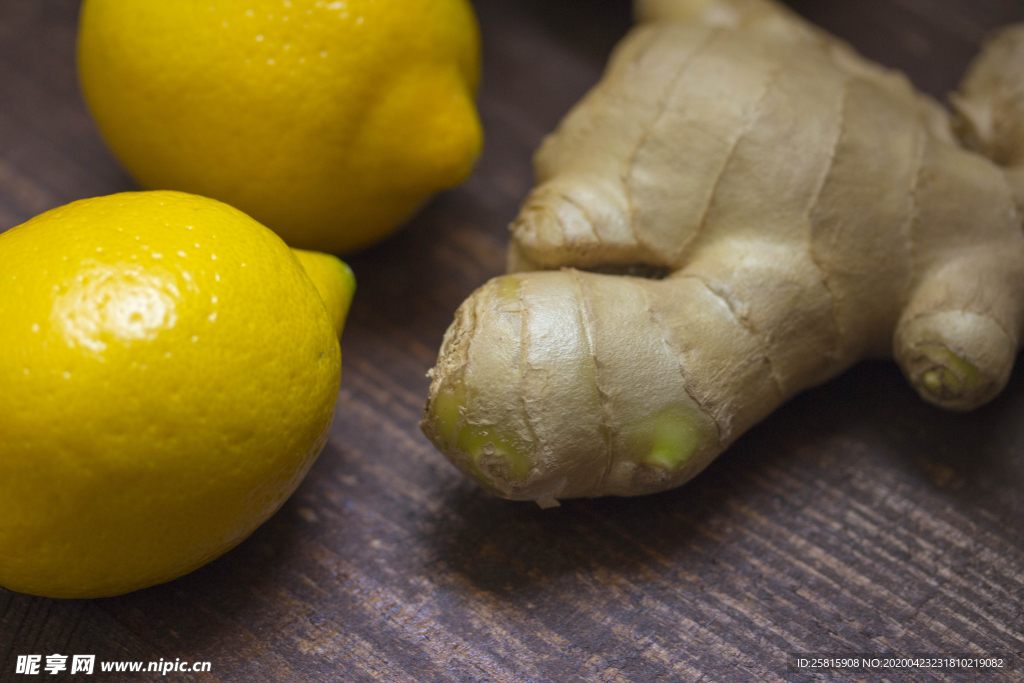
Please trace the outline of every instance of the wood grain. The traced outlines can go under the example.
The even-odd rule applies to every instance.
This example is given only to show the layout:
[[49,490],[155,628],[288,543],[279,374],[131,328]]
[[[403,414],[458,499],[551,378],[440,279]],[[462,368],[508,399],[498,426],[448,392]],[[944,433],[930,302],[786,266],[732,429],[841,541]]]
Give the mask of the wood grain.
[[[506,227],[531,184],[530,153],[598,76],[611,46],[629,28],[626,0],[477,0],[485,40],[485,78],[479,98],[488,144],[476,174],[460,188],[437,197],[398,236],[351,259],[361,287],[343,340],[344,379],[331,441],[303,485],[274,518],[228,555],[178,581],[114,599],[58,602],[0,590],[0,681],[31,680],[13,673],[17,654],[96,654],[100,660],[209,660],[213,673],[168,675],[167,681],[806,681],[820,678],[787,671],[787,653],[998,653],[1011,658],[1017,670],[983,676],[948,672],[845,674],[826,681],[1024,681],[1024,373],[1017,371],[1002,398],[968,416],[945,413],[921,404],[891,363],[868,363],[794,400],[740,440],[704,474],[680,490],[645,498],[572,501],[553,511],[494,499],[461,477],[417,431],[430,367],[454,309],[470,291],[503,268]],[[3,0],[0,4],[0,230],[70,200],[129,189],[133,183],[106,151],[80,100],[74,73],[75,0]],[[792,0],[793,7],[885,64],[905,69],[922,88],[938,96],[953,88],[987,30],[1024,17],[1020,0]]]

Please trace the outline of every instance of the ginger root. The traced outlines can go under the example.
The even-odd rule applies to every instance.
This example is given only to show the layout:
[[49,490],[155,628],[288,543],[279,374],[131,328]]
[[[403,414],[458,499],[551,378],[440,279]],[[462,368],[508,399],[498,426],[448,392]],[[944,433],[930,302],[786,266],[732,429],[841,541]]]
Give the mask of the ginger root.
[[922,398],[950,410],[970,410],[994,398],[1008,381],[1024,325],[1024,28],[1007,29],[988,44],[954,100],[955,116],[915,90],[904,76],[869,62],[843,43],[768,0],[643,0],[636,9],[643,22],[618,45],[604,77],[543,144],[535,159],[537,183],[512,227],[508,275],[489,281],[461,306],[443,342],[421,428],[457,467],[500,496],[554,505],[561,498],[644,494],[678,486],[695,475],[740,435],[795,394],[832,378],[863,358],[893,356]]

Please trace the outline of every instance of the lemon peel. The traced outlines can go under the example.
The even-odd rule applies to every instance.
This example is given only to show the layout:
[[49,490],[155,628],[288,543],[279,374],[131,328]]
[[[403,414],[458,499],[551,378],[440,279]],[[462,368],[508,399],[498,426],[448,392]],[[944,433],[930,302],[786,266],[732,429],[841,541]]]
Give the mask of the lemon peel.
[[468,0],[347,0],[341,3],[318,0],[86,0],[82,6],[79,36],[79,73],[87,102],[110,147],[145,188],[181,190],[219,199],[239,208],[277,232],[293,247],[339,253],[376,241],[408,218],[431,193],[459,184],[470,172],[482,146],[482,133],[473,98],[479,76],[479,31]]
[[[145,192],[83,200],[43,214],[0,235],[0,501],[0,585],[16,591],[51,597],[78,598],[119,594],[175,578],[215,558],[246,538],[292,494],[326,443],[338,393],[341,357],[335,321],[301,261],[276,235],[246,215],[220,202],[177,192]],[[354,281],[317,277],[321,288],[347,307]]]

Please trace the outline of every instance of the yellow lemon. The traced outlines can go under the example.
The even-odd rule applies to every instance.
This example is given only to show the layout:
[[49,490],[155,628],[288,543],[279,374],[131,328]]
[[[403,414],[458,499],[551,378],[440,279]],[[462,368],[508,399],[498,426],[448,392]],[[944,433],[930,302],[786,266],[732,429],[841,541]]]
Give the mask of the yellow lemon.
[[86,98],[111,148],[144,187],[192,192],[225,201],[272,228],[293,246],[337,253],[372,243],[406,219],[430,193],[459,184],[469,173],[481,146],[482,134],[473,99],[479,72],[479,34],[469,0],[85,0],[81,13],[78,66]]
[[[21,592],[63,598],[115,595],[175,578],[211,560],[243,540],[291,495],[326,442],[339,387],[340,353],[336,327],[314,282],[281,239],[246,215],[220,202],[177,192],[145,192],[83,200],[42,214],[0,236],[0,585]],[[320,288],[334,294],[336,312],[347,310],[352,281],[347,269],[333,258],[307,254],[300,258],[335,262],[316,276]]]

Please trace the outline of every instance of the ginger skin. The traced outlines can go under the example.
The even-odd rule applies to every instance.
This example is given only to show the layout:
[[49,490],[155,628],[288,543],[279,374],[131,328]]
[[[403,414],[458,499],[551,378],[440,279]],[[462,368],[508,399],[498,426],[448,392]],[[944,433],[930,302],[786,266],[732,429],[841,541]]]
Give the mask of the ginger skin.
[[[554,505],[561,498],[645,494],[678,486],[694,476],[735,439],[796,393],[829,380],[865,357],[894,357],[922,398],[950,410],[970,410],[996,397],[1008,381],[1024,324],[1024,28],[1005,30],[986,47],[954,101],[956,117],[913,88],[904,76],[870,63],[841,42],[767,0],[640,0],[636,9],[642,23],[617,47],[603,80],[574,108],[536,154],[537,182],[512,227],[508,275],[485,284],[461,306],[443,342],[421,428],[457,467],[500,496]],[[669,272],[663,280],[596,272]]]

